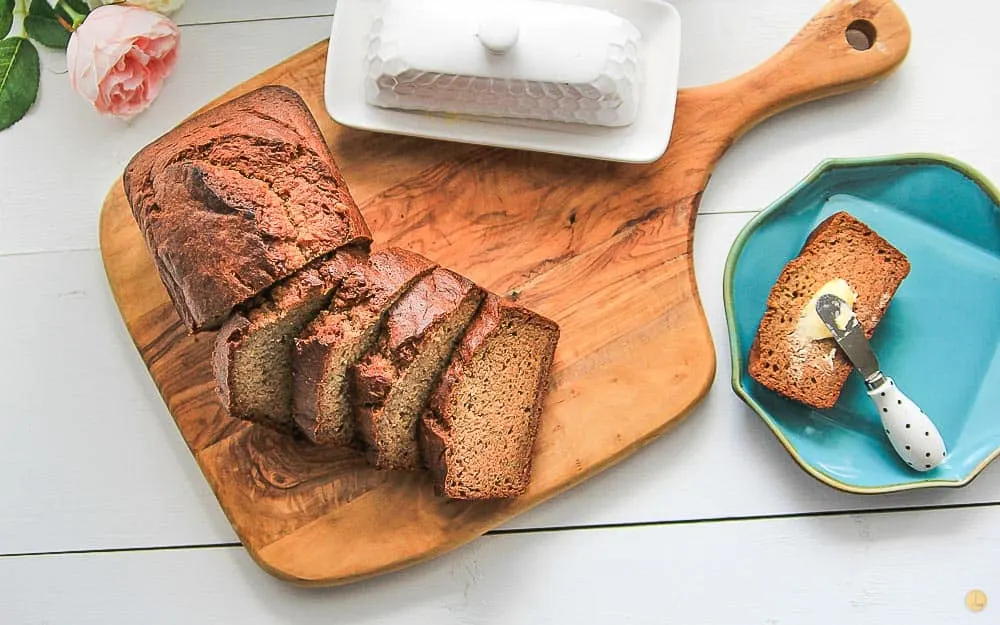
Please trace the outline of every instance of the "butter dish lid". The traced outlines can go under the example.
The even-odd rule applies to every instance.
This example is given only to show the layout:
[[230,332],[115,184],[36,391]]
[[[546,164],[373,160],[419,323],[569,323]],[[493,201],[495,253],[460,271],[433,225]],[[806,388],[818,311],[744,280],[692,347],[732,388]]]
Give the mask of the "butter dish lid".
[[367,77],[365,88],[367,102],[375,106],[456,114],[533,119],[608,126],[630,125],[636,116],[641,78],[639,67],[640,30],[623,18],[602,9],[540,0],[511,0],[503,3],[460,0],[386,0],[384,11],[371,24],[366,62]]
[[371,42],[392,65],[381,69],[388,73],[397,73],[404,66],[434,73],[558,83],[588,83],[603,75],[611,46],[618,47],[620,56],[636,57],[640,33],[633,24],[609,11],[592,7],[542,0],[505,0],[501,2],[474,0],[387,0],[381,13],[372,26]]

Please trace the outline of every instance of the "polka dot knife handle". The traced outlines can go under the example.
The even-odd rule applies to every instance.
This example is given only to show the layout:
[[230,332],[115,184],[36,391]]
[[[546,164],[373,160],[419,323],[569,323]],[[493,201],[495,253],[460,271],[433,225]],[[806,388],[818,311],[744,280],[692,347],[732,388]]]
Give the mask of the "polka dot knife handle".
[[918,471],[929,471],[944,461],[947,454],[943,438],[928,416],[908,397],[899,389],[891,378],[885,376],[882,383],[867,392],[879,410],[884,430],[892,446],[907,465]]

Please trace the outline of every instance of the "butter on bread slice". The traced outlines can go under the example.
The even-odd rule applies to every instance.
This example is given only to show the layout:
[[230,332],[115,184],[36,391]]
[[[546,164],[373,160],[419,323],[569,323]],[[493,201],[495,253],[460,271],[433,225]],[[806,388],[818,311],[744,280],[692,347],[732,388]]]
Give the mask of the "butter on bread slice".
[[866,335],[870,338],[899,286],[911,269],[905,255],[863,223],[846,212],[838,212],[825,220],[813,230],[799,254],[784,267],[769,295],[766,308],[748,358],[749,374],[760,384],[788,398],[818,409],[833,408],[852,369],[851,365],[832,338],[816,338],[803,331],[802,315],[808,304],[823,287],[838,279],[845,281],[857,296],[854,311]]

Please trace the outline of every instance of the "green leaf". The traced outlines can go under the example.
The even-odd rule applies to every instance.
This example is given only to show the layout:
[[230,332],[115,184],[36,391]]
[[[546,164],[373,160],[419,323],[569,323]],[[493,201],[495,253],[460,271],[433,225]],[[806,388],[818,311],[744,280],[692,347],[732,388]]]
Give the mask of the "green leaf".
[[0,0],[0,39],[6,37],[9,33],[13,23],[13,18],[14,0]]
[[24,38],[15,37],[0,41],[0,130],[5,129],[21,119],[33,105],[37,95],[40,78],[39,58],[37,50],[31,42]]
[[27,13],[27,14],[39,17],[52,18],[54,19],[56,14],[53,8],[49,3],[48,0],[31,0]]
[[60,22],[54,10],[47,0],[32,0],[24,21],[25,30],[30,37],[43,45],[54,48],[65,49],[69,41],[71,34]]

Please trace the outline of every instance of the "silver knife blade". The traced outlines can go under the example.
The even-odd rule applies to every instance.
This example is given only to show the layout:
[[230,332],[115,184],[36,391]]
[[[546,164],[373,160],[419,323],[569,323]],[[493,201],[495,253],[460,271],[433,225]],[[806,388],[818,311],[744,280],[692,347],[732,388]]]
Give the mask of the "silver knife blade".
[[850,361],[863,377],[868,385],[878,381],[882,376],[877,358],[855,315],[852,310],[846,324],[842,328],[838,326],[837,319],[844,309],[851,310],[846,302],[837,296],[830,294],[824,294],[819,297],[816,304],[816,312],[823,323],[830,331],[839,347],[844,351]]

